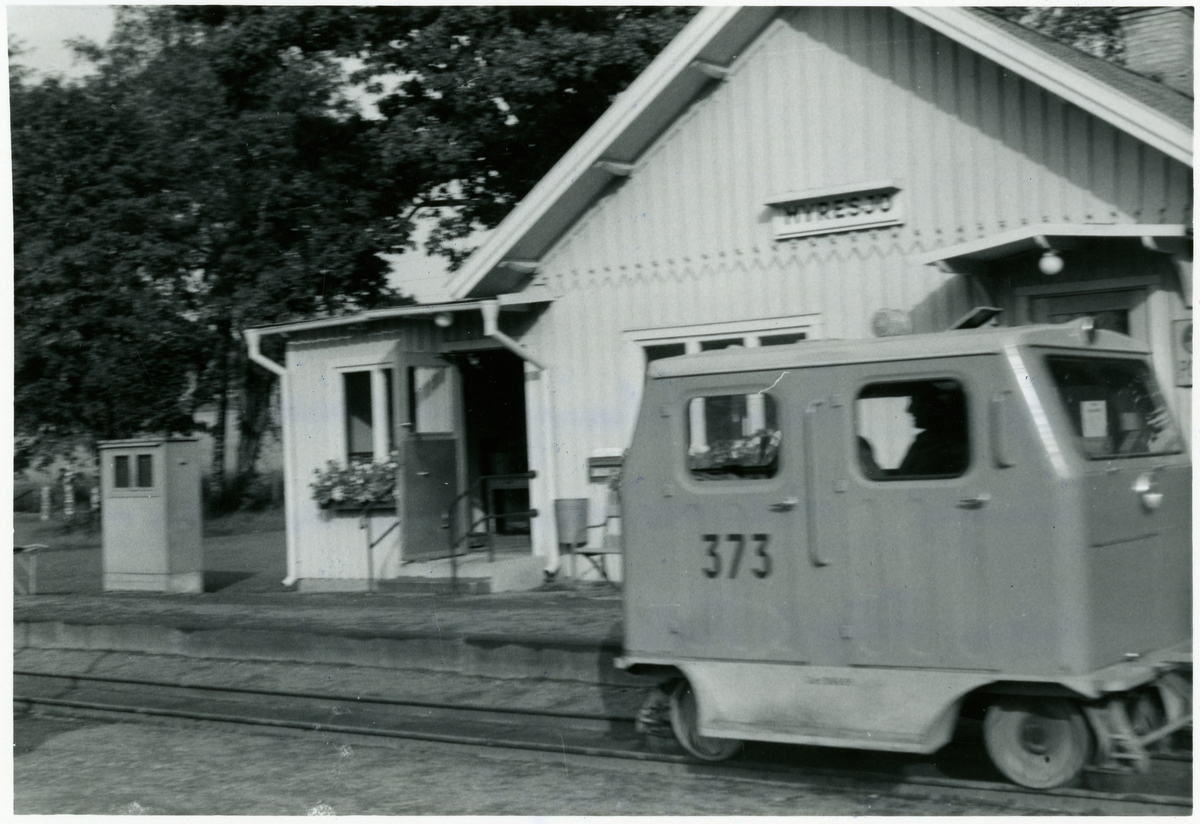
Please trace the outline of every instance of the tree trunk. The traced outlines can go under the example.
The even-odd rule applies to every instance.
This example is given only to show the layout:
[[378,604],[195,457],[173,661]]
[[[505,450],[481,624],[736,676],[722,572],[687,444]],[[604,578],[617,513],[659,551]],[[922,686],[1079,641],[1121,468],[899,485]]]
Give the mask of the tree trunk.
[[245,360],[241,413],[239,421],[239,441],[237,455],[237,475],[241,477],[255,474],[257,460],[263,438],[270,428],[272,392],[276,382],[275,376],[259,366]]
[[225,485],[226,447],[226,424],[229,402],[229,383],[230,371],[228,367],[230,323],[226,320],[218,324],[217,385],[217,416],[212,432],[214,440],[211,473],[211,481],[214,500],[220,500]]

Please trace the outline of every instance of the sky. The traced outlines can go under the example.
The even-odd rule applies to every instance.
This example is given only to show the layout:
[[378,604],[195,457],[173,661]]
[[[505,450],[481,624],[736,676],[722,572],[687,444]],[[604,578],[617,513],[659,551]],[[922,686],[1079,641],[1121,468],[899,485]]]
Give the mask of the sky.
[[[104,44],[112,30],[114,18],[113,7],[105,5],[40,5],[6,5],[6,15],[9,38],[20,42],[27,51],[19,61],[41,75],[60,74],[71,79],[86,75],[89,66],[74,62],[72,52],[63,44],[67,39],[85,38]],[[388,258],[392,265],[391,285],[423,302],[435,302],[445,299],[446,269],[443,258],[428,256],[418,251]],[[417,238],[423,238],[431,227],[418,220]]]
[[87,66],[74,64],[72,52],[63,44],[65,40],[83,37],[103,43],[111,33],[114,15],[111,7],[102,5],[73,6],[26,5],[10,5],[6,7],[9,37],[21,42],[28,51],[21,59],[24,64],[43,74],[62,74],[69,77],[78,77],[85,73]]

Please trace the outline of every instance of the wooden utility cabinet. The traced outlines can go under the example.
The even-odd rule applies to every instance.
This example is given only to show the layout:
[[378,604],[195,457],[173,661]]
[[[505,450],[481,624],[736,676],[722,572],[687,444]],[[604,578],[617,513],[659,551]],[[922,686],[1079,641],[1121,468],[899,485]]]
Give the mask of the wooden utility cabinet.
[[197,441],[193,437],[110,441],[99,443],[102,485],[103,589],[172,592],[203,592],[201,532],[201,491]]

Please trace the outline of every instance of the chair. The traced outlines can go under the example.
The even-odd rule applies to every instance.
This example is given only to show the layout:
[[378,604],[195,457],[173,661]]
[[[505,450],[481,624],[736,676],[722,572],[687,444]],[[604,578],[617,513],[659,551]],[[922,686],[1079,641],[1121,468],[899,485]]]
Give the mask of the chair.
[[[608,514],[601,523],[589,524],[590,501],[585,498],[561,499],[555,501],[555,515],[561,550],[570,556],[570,573],[573,586],[578,587],[577,556],[582,556],[597,570],[604,581],[614,588],[618,588],[608,575],[605,560],[608,555],[621,555],[623,551],[622,534],[612,528],[613,522],[620,520],[619,509],[610,501],[607,508]],[[590,532],[596,529],[604,530],[597,546],[591,546]]]
[[22,546],[14,545],[14,557],[25,569],[25,582],[23,586],[19,580],[14,570],[14,586],[18,594],[36,595],[37,589],[37,567],[36,563],[38,551],[46,549],[47,545],[35,544]]
[[571,567],[572,580],[577,582],[575,560],[576,555],[584,557],[600,575],[603,581],[613,588],[618,589],[617,585],[608,576],[606,565],[606,558],[611,555],[619,556],[623,554],[623,535],[619,532],[614,532],[611,527],[613,521],[619,521],[621,516],[609,514],[601,524],[591,524],[586,527],[589,531],[596,529],[603,530],[601,539],[596,547],[591,547],[586,544],[571,548],[572,568]]

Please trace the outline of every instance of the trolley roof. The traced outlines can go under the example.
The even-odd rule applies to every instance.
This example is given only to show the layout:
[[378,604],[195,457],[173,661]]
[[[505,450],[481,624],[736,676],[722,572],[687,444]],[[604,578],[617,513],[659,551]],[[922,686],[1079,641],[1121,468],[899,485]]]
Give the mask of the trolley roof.
[[1064,324],[994,327],[856,340],[805,341],[788,345],[751,348],[730,348],[657,360],[649,364],[648,377],[652,379],[756,370],[787,369],[829,365],[894,361],[1000,353],[1012,346],[1031,346],[1069,348],[1130,354],[1148,354],[1149,350],[1140,342],[1121,334],[1104,330],[1089,331],[1084,320]]

